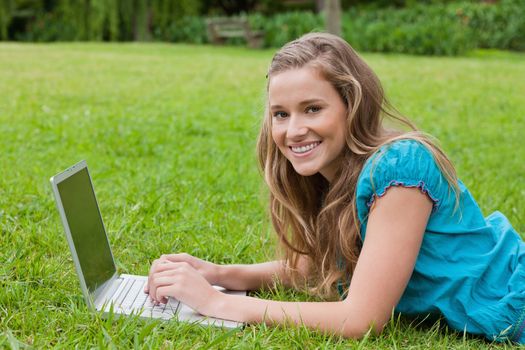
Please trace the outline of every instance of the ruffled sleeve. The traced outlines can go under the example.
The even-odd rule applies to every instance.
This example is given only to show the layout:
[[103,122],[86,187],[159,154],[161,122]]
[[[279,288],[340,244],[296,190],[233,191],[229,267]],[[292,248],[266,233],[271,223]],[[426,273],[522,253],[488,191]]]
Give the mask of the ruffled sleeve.
[[442,174],[431,153],[426,146],[414,140],[400,140],[384,146],[367,160],[362,170],[357,183],[356,196],[358,216],[362,227],[366,225],[369,211],[375,199],[384,195],[391,186],[417,187],[433,201],[433,212],[437,211],[444,200],[448,198],[449,187],[448,183]]

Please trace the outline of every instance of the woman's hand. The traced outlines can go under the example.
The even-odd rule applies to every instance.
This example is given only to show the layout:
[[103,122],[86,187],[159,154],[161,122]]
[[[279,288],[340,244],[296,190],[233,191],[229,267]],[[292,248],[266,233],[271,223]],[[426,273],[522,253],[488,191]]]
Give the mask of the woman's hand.
[[[151,272],[158,265],[165,262],[180,263],[185,263],[189,265],[199,273],[212,285],[218,285],[230,290],[257,290],[263,287],[273,287],[277,280],[281,281],[285,286],[292,286],[291,282],[285,273],[283,261],[271,261],[257,264],[235,265],[220,265],[205,261],[185,253],[178,254],[169,254],[163,255],[152,263]],[[304,277],[308,275],[308,262],[306,257],[302,256],[299,262],[298,267]],[[149,279],[144,290],[147,294],[149,289]]]
[[[183,262],[188,264],[201,274],[211,285],[220,284],[219,277],[219,272],[220,266],[216,264],[197,258],[189,254],[185,253],[180,253],[178,254],[164,254],[158,259],[153,262],[151,270],[152,270],[155,264],[161,263],[165,261],[174,263]],[[148,292],[148,285],[145,286],[145,292]]]
[[187,305],[203,315],[210,315],[212,306],[214,305],[222,293],[212,287],[210,283],[205,279],[203,275],[187,262],[173,262],[166,259],[158,259],[153,263],[148,277],[147,292],[152,300],[157,303],[167,303],[168,297],[172,297]]

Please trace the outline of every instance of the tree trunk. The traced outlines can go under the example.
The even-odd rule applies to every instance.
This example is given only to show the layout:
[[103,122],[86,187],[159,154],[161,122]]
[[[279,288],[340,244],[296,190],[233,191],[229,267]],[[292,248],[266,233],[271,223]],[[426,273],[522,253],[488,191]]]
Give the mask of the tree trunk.
[[316,5],[316,13],[320,13],[324,10],[325,4],[325,0],[317,0],[315,1]]
[[148,0],[136,0],[135,4],[134,23],[134,41],[147,41],[151,40],[150,23],[150,8]]
[[324,0],[325,8],[324,6],[325,11],[326,27],[327,32],[340,36],[341,36],[341,0]]

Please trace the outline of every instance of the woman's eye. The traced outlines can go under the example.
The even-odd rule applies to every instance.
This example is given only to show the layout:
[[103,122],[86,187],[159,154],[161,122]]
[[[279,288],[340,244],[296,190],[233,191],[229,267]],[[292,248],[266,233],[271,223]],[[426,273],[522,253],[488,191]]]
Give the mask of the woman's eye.
[[273,112],[273,117],[278,118],[280,119],[285,118],[288,116],[286,112],[279,111],[274,113]]
[[307,106],[306,112],[309,113],[316,113],[320,111],[321,109],[321,107],[317,106],[309,106],[308,108]]

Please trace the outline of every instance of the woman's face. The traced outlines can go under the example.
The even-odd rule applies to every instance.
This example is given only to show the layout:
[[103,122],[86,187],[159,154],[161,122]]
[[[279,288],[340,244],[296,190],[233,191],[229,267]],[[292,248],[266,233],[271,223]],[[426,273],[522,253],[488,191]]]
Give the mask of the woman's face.
[[271,76],[269,84],[269,105],[271,117],[271,126],[272,138],[282,153],[291,163],[298,174],[308,176],[319,173],[331,182],[340,165],[342,151],[346,145],[345,138],[347,107],[334,87],[326,80],[322,76],[317,69],[307,66],[302,68],[289,70]]

